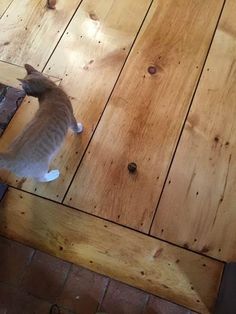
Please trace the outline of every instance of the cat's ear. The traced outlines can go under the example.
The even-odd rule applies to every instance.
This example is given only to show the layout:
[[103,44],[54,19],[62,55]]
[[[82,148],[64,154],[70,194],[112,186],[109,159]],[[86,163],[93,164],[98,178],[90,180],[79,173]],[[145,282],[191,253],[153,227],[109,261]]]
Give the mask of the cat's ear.
[[38,71],[30,65],[28,64],[26,64],[24,65],[27,72],[27,74],[38,73]]

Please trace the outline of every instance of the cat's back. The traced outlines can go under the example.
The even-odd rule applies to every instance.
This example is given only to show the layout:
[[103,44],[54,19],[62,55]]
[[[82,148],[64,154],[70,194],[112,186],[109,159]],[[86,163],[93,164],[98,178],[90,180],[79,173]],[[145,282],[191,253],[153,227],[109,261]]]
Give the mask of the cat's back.
[[39,108],[33,120],[27,125],[25,129],[13,143],[10,148],[16,152],[19,158],[25,158],[28,156],[37,160],[44,157],[46,155],[51,155],[55,151],[56,151],[61,144],[66,134],[70,124],[72,109],[70,102],[66,94],[60,89],[58,88],[51,91],[45,95],[39,98]]

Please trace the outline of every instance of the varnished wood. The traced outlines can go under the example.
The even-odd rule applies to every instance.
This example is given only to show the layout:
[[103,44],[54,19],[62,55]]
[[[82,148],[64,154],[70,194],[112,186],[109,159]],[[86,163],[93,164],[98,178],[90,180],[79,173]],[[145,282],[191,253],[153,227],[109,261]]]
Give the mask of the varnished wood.
[[[181,128],[195,87],[211,41],[213,31],[216,25],[223,1],[182,1],[163,0],[154,2],[152,9],[147,18],[110,101],[69,191],[65,203],[77,208],[143,231],[148,233],[151,222]],[[137,166],[137,172],[131,174],[127,169],[129,162],[135,162]]]
[[226,5],[215,36],[193,104],[177,151],[152,229],[152,234],[167,240],[225,261],[236,261],[236,235],[235,231],[236,211],[236,125],[235,121],[236,113],[236,25],[235,20],[236,4],[235,0],[228,0]]
[[0,233],[3,235],[39,249],[66,260],[135,286],[167,299],[188,307],[201,313],[210,313],[214,305],[223,268],[223,264],[206,257],[196,254],[128,229],[89,215],[20,191],[10,189],[0,204]]
[[[103,1],[86,0],[82,4],[53,55],[46,69],[47,75],[63,78],[62,82],[62,86],[71,97],[77,119],[83,122],[84,126],[84,132],[80,135],[74,135],[70,130],[64,145],[51,166],[53,168],[59,169],[61,173],[60,178],[56,181],[49,184],[37,184],[29,180],[17,180],[13,177],[8,176],[5,180],[10,184],[54,200],[62,200],[67,189],[78,166],[80,160],[91,136],[120,71],[150,3],[150,0],[127,1],[101,0]],[[11,127],[20,130],[22,123],[17,123],[18,119],[24,119],[24,115],[28,115],[29,107],[23,108],[13,126]],[[14,133],[9,129],[5,141],[10,142]],[[34,101],[31,97],[31,102]]]
[[30,63],[41,71],[44,66],[70,20],[81,0],[59,0],[55,11],[47,8],[45,0],[14,0],[9,8],[0,20],[0,27],[1,31],[0,38],[0,60],[10,62],[19,65],[24,65],[24,63]]

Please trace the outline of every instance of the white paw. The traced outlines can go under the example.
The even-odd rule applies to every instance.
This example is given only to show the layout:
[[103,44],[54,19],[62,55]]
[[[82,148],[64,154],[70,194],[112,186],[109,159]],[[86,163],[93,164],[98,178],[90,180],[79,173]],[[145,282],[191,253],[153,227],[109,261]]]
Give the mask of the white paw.
[[83,130],[83,124],[81,123],[77,123],[77,133],[81,133]]
[[49,182],[55,180],[59,177],[60,173],[59,170],[55,169],[57,170],[52,170],[46,174],[44,175],[44,179],[45,181],[43,182]]

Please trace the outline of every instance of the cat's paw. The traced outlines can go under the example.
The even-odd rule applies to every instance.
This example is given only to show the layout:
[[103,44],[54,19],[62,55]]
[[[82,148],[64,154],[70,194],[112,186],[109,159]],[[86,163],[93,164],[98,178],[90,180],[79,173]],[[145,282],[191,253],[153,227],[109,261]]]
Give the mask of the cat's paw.
[[42,182],[48,182],[56,180],[59,176],[60,174],[59,170],[55,169],[57,170],[52,170],[46,174],[44,176]]
[[77,128],[76,133],[82,133],[84,128],[83,129],[83,124],[81,123],[77,123]]

